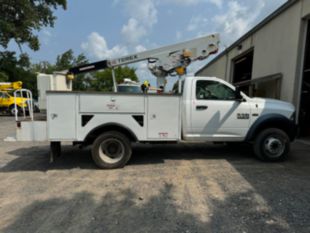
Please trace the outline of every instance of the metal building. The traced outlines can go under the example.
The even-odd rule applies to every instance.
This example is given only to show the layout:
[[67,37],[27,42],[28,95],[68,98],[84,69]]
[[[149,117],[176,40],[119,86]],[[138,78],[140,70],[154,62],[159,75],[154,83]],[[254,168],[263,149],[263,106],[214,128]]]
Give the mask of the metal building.
[[298,108],[297,117],[300,127],[300,132],[302,136],[310,136],[310,0],[290,0],[282,6],[234,43],[196,73],[197,76],[215,76],[224,79],[241,87],[243,91],[252,96],[267,97],[281,99],[292,103]]

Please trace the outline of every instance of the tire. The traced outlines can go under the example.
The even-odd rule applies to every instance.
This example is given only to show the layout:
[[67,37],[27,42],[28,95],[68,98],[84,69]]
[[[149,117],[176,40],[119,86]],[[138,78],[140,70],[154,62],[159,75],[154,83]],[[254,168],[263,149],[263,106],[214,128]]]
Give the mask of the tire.
[[288,158],[288,154],[290,150],[290,140],[287,134],[282,130],[275,128],[270,128],[262,131],[258,134],[254,142],[254,152],[258,159],[271,162],[283,161]]
[[120,168],[124,167],[129,160],[131,156],[132,152],[130,140],[123,134],[116,131],[112,131],[101,134],[94,142],[92,148],[92,157],[95,163],[99,168],[106,169],[113,169]]

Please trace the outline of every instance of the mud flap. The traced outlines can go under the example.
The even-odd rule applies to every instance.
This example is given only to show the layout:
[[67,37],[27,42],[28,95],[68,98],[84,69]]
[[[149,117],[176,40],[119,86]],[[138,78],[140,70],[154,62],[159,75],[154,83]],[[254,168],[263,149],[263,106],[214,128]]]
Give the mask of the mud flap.
[[50,142],[50,163],[52,163],[56,160],[54,159],[61,156],[61,142]]

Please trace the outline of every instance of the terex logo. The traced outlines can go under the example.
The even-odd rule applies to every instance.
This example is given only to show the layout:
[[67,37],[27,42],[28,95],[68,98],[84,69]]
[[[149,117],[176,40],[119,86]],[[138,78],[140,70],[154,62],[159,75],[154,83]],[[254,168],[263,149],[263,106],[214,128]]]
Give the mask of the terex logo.
[[130,61],[137,59],[138,59],[138,56],[137,55],[134,55],[130,56],[118,59],[119,63],[122,63]]

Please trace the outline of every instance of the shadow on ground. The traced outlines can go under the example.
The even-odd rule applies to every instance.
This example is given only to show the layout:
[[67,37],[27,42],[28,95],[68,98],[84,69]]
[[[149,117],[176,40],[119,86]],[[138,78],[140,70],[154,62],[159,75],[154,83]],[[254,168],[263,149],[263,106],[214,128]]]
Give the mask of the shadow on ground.
[[[144,199],[143,192],[137,193],[130,189],[119,191],[119,189],[102,196],[99,200],[87,192],[78,193],[70,199],[57,198],[34,202],[20,212],[15,221],[2,232],[25,232],[256,232],[294,232],[303,233],[310,232],[310,181],[310,171],[309,146],[293,145],[291,158],[287,162],[281,163],[262,163],[253,158],[251,150],[247,148],[230,149],[224,146],[198,144],[200,145],[152,145],[134,146],[133,156],[128,166],[136,166],[135,170],[139,172],[139,166],[146,164],[159,164],[164,163],[168,160],[193,160],[193,175],[198,181],[206,202],[200,205],[207,205],[210,210],[205,218],[209,221],[201,221],[201,216],[197,216],[183,206],[187,206],[193,202],[182,203],[178,200],[174,199],[173,195],[176,190],[171,183],[163,186],[158,194],[149,199]],[[67,146],[64,146],[64,155],[53,164],[48,164],[48,147],[37,147],[21,149],[9,152],[17,158],[1,168],[0,172],[61,170],[74,168],[89,169],[96,169],[92,162],[89,150],[81,150]],[[227,187],[231,186],[231,179],[225,177],[226,168],[219,163],[219,171],[212,174],[211,179],[214,179],[225,194],[225,198],[221,200],[212,198],[208,193],[208,178],[204,172],[204,166],[195,166],[195,160],[223,160],[231,165],[238,179],[233,185],[237,187],[241,184],[248,183],[251,190],[240,190],[236,193],[231,193]],[[135,184],[134,176],[127,181]],[[166,167],[173,170],[173,165]]]
[[[247,146],[239,148],[228,147],[224,145],[208,145],[202,144],[180,145],[176,144],[174,145],[134,145],[132,157],[127,166],[135,165],[158,164],[165,163],[165,160],[185,160],[208,159],[224,159],[233,162],[231,163],[250,159],[255,161],[251,148]],[[90,149],[78,149],[77,147],[67,146],[62,146],[62,156],[56,159],[54,163],[49,163],[49,147],[47,146],[23,148],[8,152],[16,157],[16,158],[0,168],[0,172],[27,171],[41,171],[67,169],[79,168],[82,169],[97,169],[92,160]]]
[[86,192],[78,193],[71,199],[51,199],[44,201],[36,201],[21,211],[15,222],[3,230],[4,233],[43,232],[121,232],[178,232],[176,233],[199,232],[280,232],[282,233],[295,231],[288,224],[283,222],[277,212],[271,209],[262,211],[258,210],[258,205],[255,201],[255,194],[250,192],[234,195],[222,201],[211,200],[209,206],[212,212],[209,216],[205,216],[206,221],[201,221],[199,217],[185,212],[181,210],[182,207],[176,205],[173,196],[173,186],[169,184],[165,184],[161,189],[159,194],[154,196],[148,200],[145,200],[129,189],[116,193],[108,193],[102,197],[99,201],[95,200],[91,193]]

